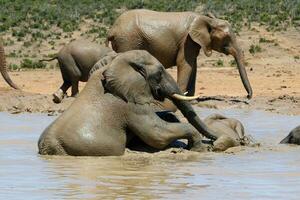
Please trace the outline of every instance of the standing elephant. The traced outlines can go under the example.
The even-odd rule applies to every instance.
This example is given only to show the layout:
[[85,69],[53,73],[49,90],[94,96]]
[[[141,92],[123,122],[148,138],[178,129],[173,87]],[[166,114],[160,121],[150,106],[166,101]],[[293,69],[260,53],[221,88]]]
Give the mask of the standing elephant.
[[79,81],[86,82],[88,79],[89,73],[94,64],[99,60],[112,51],[111,49],[85,40],[76,40],[71,42],[62,48],[55,57],[47,60],[45,59],[39,61],[51,61],[57,58],[59,65],[62,74],[63,82],[62,86],[53,94],[53,101],[56,103],[60,103],[64,97],[68,89],[68,88],[72,86],[72,92],[71,96],[76,96],[79,90],[78,87]]
[[213,114],[204,119],[204,123],[212,130],[215,132],[218,139],[213,143],[213,150],[216,151],[224,151],[229,148],[232,147],[249,144],[250,142],[249,138],[245,135],[244,128],[241,122],[233,118],[228,118],[222,115],[218,114]]
[[280,143],[281,144],[296,144],[300,145],[300,126],[298,126],[292,130]]
[[[44,130],[38,142],[39,153],[53,155],[94,156],[123,155],[125,148],[132,138],[137,137],[148,145],[157,149],[162,149],[176,139],[188,139],[190,149],[200,152],[203,148],[201,141],[202,137],[199,132],[209,138],[216,139],[214,132],[210,131],[197,115],[190,104],[185,99],[173,78],[168,74],[162,65],[152,56],[147,51],[136,50],[118,54],[113,60],[108,56],[98,62],[107,64],[93,73],[80,95],[65,112]],[[158,103],[164,100],[164,98],[169,98],[183,114],[190,123],[169,123],[161,119],[156,113],[156,107]],[[101,62],[107,58],[113,61]]]
[[110,30],[107,37],[106,43],[107,47],[110,41],[113,49],[117,52],[124,52],[129,50],[138,49],[147,50],[163,64],[165,68],[177,65],[177,81],[181,90],[189,95],[194,95],[195,91],[195,85],[197,69],[197,58],[200,48],[202,48],[206,56],[210,56],[213,50],[226,54],[231,54],[235,59],[244,86],[248,94],[248,98],[252,98],[252,90],[244,65],[244,58],[242,50],[238,46],[234,33],[229,23],[226,21],[215,18],[212,16],[203,16],[193,12],[159,12],[147,10],[132,10],[126,12],[119,16]]
[[19,89],[19,88],[11,79],[8,73],[7,72],[6,62],[5,53],[3,45],[1,38],[0,39],[0,71],[4,79],[11,87],[15,89]]

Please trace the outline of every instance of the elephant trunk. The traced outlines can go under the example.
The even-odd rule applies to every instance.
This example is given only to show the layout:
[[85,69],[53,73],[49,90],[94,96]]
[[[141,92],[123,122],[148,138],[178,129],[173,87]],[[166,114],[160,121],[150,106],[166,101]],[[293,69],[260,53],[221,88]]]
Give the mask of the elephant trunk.
[[191,124],[202,134],[206,137],[213,140],[215,140],[217,139],[216,135],[218,135],[215,133],[206,126],[198,116],[193,108],[189,102],[175,99],[172,99],[173,102],[176,106],[181,112],[188,121]]
[[251,99],[253,94],[252,90],[247,74],[244,64],[244,56],[242,52],[237,46],[236,44],[232,46],[229,51],[231,55],[235,58],[241,79],[244,86],[248,94],[247,97],[249,99]]
[[19,87],[14,83],[13,82],[9,76],[7,72],[6,66],[6,62],[4,48],[0,40],[0,71],[2,75],[5,80],[11,87],[15,89],[19,89]]
[[216,134],[205,125],[197,115],[192,106],[188,101],[199,97],[195,96],[197,97],[186,97],[183,95],[174,79],[166,72],[165,71],[165,75],[162,81],[161,88],[161,92],[155,92],[171,100],[174,104],[181,112],[191,125],[192,125],[202,134],[206,137],[210,139],[215,140],[217,139]]

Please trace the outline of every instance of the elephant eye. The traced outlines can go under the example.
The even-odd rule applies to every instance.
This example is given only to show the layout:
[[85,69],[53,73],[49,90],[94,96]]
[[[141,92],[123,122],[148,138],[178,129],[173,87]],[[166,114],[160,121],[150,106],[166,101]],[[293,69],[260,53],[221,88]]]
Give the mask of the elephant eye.
[[159,70],[156,76],[156,78],[157,82],[161,82],[162,78],[162,72],[163,71]]

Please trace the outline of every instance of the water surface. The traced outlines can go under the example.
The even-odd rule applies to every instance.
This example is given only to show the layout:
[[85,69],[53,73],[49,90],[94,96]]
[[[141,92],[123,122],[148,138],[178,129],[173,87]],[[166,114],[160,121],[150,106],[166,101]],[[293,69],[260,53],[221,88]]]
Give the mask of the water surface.
[[193,156],[182,157],[175,155],[168,157],[158,158],[150,156],[97,157],[78,157],[38,156],[37,151],[37,141],[44,128],[56,118],[37,114],[27,114],[13,115],[0,112],[0,199],[138,199],[220,199],[224,200],[241,199],[299,199],[300,191],[300,147],[281,145],[277,144],[290,130],[300,124],[300,116],[292,116],[278,115],[259,111],[237,110],[223,110],[199,109],[200,116],[204,117],[212,113],[220,113],[230,117],[238,118],[244,125],[247,133],[251,134],[256,140],[262,143],[262,148],[250,148],[233,154],[217,153],[193,154]]

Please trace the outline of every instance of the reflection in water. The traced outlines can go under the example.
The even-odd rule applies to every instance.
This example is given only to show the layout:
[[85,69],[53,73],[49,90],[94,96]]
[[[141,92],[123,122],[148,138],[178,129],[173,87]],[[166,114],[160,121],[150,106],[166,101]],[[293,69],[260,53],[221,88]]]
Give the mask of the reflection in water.
[[150,154],[138,154],[130,153],[121,157],[80,157],[38,156],[37,151],[37,141],[42,131],[54,118],[43,115],[32,114],[12,115],[5,113],[0,113],[0,199],[101,199],[105,198],[112,199],[116,198],[153,199],[169,198],[182,199],[197,199],[201,198],[216,199],[298,199],[300,179],[300,159],[299,155],[300,147],[295,147],[277,144],[291,129],[300,124],[300,116],[290,116],[278,115],[257,111],[233,110],[215,110],[201,109],[200,116],[204,117],[214,112],[218,112],[227,116],[237,118],[244,124],[246,131],[263,144],[261,148],[246,148],[239,152],[230,154],[220,153],[207,153],[203,154],[193,153],[172,154],[168,153]]

